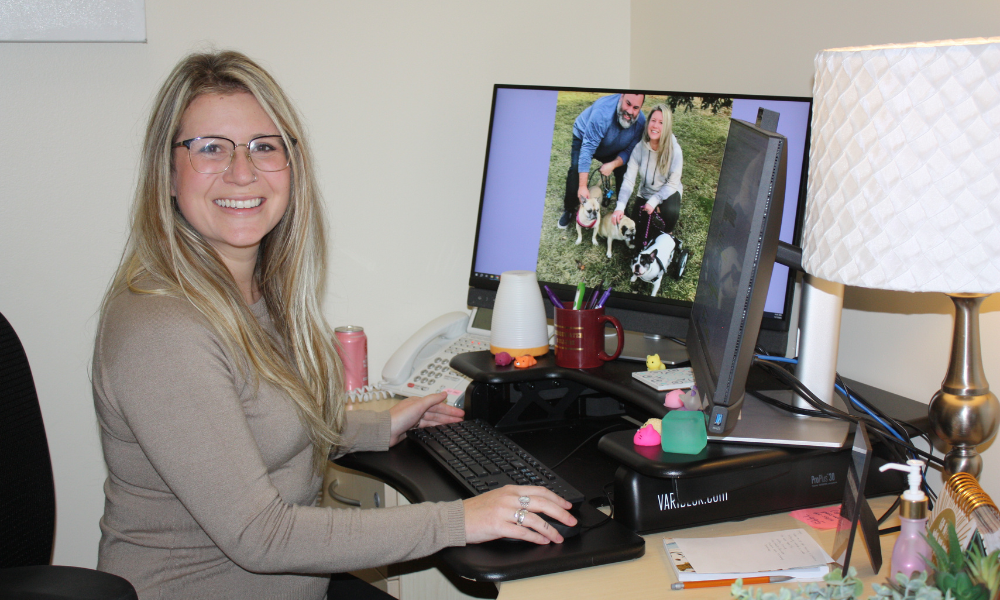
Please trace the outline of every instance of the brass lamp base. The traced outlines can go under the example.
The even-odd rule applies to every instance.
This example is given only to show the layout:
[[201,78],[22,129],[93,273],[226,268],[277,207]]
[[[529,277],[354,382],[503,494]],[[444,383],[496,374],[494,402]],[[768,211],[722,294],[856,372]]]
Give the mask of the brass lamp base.
[[976,447],[994,438],[1000,424],[1000,402],[990,390],[982,365],[979,332],[979,306],[988,294],[948,294],[955,304],[956,314],[952,348],[948,371],[941,388],[930,401],[929,416],[935,434],[953,447],[945,456],[944,473],[945,479],[958,472],[966,472],[978,478],[982,470],[982,459]]

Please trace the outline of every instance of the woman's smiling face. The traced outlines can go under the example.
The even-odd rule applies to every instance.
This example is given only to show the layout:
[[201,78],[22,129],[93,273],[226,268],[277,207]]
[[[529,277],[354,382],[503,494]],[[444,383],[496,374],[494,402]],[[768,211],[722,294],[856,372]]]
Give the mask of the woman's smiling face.
[[649,117],[647,127],[647,131],[650,141],[655,142],[659,141],[662,133],[663,125],[663,116],[661,111],[654,111]]
[[258,171],[249,160],[246,145],[250,140],[263,135],[280,135],[280,131],[253,96],[248,93],[208,94],[197,97],[184,112],[176,142],[198,137],[224,137],[244,146],[236,148],[231,166],[222,173],[205,174],[195,171],[190,162],[187,147],[174,148],[171,194],[176,197],[178,208],[188,222],[219,252],[227,266],[233,261],[244,261],[255,255],[263,237],[275,227],[284,214],[289,202],[291,168],[273,172]]

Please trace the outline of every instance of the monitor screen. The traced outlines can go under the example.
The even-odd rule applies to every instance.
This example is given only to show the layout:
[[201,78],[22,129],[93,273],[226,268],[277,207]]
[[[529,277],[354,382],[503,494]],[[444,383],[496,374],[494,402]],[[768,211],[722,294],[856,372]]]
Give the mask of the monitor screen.
[[[780,237],[785,243],[798,243],[799,214],[804,198],[811,99],[803,98],[640,91],[555,88],[496,85],[494,96],[470,285],[475,289],[495,290],[502,272],[517,269],[536,271],[539,279],[567,301],[580,281],[590,289],[600,284],[613,290],[605,306],[612,315],[615,308],[684,320],[670,331],[650,332],[683,336],[697,288],[731,117],[754,122],[761,106],[781,114],[776,128],[788,141],[786,190]],[[787,332],[793,280],[786,267],[776,264],[767,297],[764,328]],[[659,238],[657,259],[645,259],[652,269],[639,267],[644,240],[649,252]],[[597,205],[589,201],[591,212],[576,210],[580,195],[575,187],[582,187]],[[627,329],[645,330],[642,321],[621,319]],[[625,209],[617,226],[606,225],[619,207]]]

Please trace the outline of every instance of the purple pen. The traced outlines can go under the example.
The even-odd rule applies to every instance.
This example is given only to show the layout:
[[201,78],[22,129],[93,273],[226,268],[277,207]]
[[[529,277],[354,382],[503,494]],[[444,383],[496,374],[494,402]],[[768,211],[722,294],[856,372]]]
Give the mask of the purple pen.
[[556,294],[546,285],[542,285],[554,307],[563,308],[563,305]]
[[610,287],[605,290],[600,299],[596,304],[595,308],[602,308],[609,296],[613,288]]

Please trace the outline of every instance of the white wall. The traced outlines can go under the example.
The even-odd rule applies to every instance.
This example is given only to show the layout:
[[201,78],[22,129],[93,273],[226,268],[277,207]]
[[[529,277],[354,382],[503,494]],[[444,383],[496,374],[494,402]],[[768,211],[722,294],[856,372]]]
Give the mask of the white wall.
[[[211,44],[243,50],[271,70],[298,104],[312,139],[331,226],[330,287],[326,307],[331,324],[359,324],[367,329],[372,376],[376,378],[389,354],[422,324],[441,313],[464,308],[493,83],[625,87],[628,83],[629,4],[626,0],[542,3],[523,0],[501,3],[439,2],[305,2],[146,0],[148,44],[0,44],[0,131],[5,139],[0,154],[0,309],[20,334],[31,362],[49,436],[57,485],[58,519],[55,564],[95,565],[105,474],[87,375],[99,301],[123,248],[138,149],[153,94],[171,67],[185,52]],[[581,30],[592,30],[599,17],[601,35],[589,36],[585,59],[577,53]]]
[[[1000,4],[994,1],[976,0],[950,4],[929,0],[841,0],[830,4],[797,0],[766,0],[751,3],[728,1],[706,3],[651,0],[631,0],[631,86],[638,88],[710,92],[812,96],[814,54],[823,49],[858,45],[1000,35]],[[940,294],[911,294],[847,288],[840,341],[838,370],[845,376],[927,403],[945,375],[950,348],[954,310],[951,301]],[[995,391],[1000,388],[1000,298],[993,296],[984,302],[981,321],[982,347],[986,373]],[[993,443],[984,454],[985,468],[980,482],[993,498],[1000,498],[1000,443]]]

